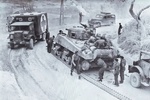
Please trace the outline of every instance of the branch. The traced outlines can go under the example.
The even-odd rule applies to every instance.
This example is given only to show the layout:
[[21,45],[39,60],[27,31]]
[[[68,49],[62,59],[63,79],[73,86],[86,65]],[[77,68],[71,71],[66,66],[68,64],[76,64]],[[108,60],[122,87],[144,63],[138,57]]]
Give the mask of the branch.
[[137,13],[138,19],[138,20],[142,20],[140,18],[141,13],[145,10],[149,8],[150,8],[150,5],[147,6],[140,10],[138,14]]
[[131,5],[129,9],[129,11],[131,15],[134,19],[137,19],[137,15],[134,13],[133,8],[135,1],[136,0],[133,0],[131,3]]

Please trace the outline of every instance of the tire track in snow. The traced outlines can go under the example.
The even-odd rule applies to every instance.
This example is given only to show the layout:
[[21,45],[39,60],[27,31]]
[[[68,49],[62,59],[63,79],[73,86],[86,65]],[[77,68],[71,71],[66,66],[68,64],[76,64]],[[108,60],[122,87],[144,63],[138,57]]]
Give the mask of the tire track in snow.
[[[20,84],[19,80],[18,79],[18,78],[20,75],[22,79],[23,77],[25,82],[25,78],[26,76],[27,80],[29,78],[31,78],[31,79],[36,85],[44,94],[45,95],[46,95],[48,99],[49,99],[49,98],[48,94],[44,91],[38,83],[31,75],[26,69],[24,66],[24,63],[22,59],[23,51],[25,51],[25,49],[20,49],[22,50],[16,50],[12,52],[12,50],[10,50],[9,54],[10,56],[9,57],[11,64],[11,68],[13,71],[15,75],[16,80],[19,87],[25,95],[26,93],[23,88]],[[24,78],[24,74],[25,76]]]
[[14,74],[15,78],[16,81],[18,86],[23,93],[24,95],[25,93],[19,83],[18,79],[18,75],[17,71],[14,67],[12,63],[11,56],[11,51],[13,50],[9,49],[8,51],[9,59],[11,66],[10,68]]

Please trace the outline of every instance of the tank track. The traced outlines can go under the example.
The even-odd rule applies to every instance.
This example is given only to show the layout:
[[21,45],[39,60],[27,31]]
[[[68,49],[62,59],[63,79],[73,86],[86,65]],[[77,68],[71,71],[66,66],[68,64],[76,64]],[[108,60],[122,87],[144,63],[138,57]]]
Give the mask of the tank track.
[[[93,78],[88,76],[89,75],[87,75],[83,73],[81,73],[81,77],[92,84],[101,89],[113,96],[120,100],[133,100],[127,97],[112,89],[104,84],[100,82],[99,82]],[[69,65],[65,62],[59,57],[54,54],[52,50],[52,54],[51,52],[52,55],[63,63],[69,68],[71,68],[71,65]]]

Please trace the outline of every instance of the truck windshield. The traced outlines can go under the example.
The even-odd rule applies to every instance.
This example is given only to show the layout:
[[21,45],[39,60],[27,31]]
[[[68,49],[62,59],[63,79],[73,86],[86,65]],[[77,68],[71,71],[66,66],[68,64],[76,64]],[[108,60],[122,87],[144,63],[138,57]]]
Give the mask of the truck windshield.
[[22,30],[29,30],[29,26],[11,26],[11,31],[15,31]]

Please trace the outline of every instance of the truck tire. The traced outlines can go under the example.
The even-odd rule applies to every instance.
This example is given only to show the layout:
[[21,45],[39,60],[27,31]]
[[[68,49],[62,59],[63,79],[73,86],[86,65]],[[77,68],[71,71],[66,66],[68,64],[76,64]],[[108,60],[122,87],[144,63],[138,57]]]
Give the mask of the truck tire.
[[14,44],[10,44],[10,48],[13,49],[14,49]]
[[98,27],[101,27],[101,22],[99,22],[98,25]]
[[34,41],[32,38],[29,40],[29,44],[28,47],[29,49],[33,49]]
[[41,41],[45,41],[46,39],[46,34],[44,32],[42,35]]
[[141,78],[139,73],[135,72],[133,73],[131,73],[130,78],[130,83],[133,87],[137,88],[141,86]]

